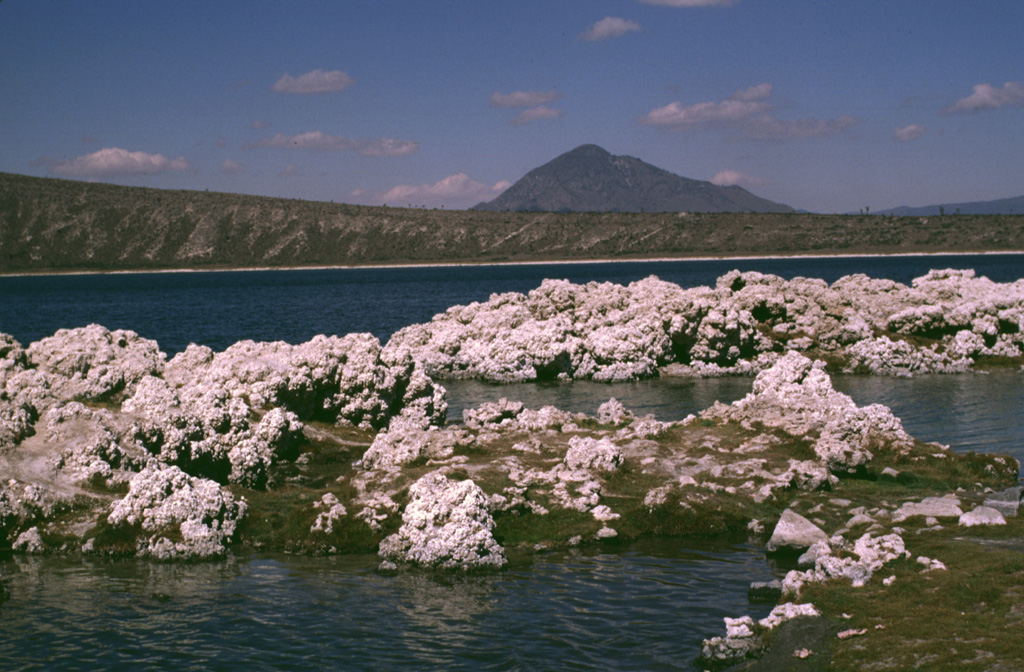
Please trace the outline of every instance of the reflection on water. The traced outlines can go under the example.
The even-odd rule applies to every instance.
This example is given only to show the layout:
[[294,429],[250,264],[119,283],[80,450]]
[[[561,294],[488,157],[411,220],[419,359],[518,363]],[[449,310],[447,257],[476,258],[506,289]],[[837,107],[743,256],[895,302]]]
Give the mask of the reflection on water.
[[[1024,404],[1024,374],[1015,370],[1001,370],[986,374],[932,375],[904,378],[861,376],[832,376],[835,389],[850,395],[858,405],[879,403],[890,407],[910,434],[925,441],[935,441],[949,445],[955,450],[1007,453],[1024,462],[1024,426],[1019,420]],[[717,400],[728,403],[741,398],[751,390],[752,377],[728,377],[699,380],[668,378],[630,383],[605,384],[589,382],[494,385],[473,381],[444,381],[448,391],[450,420],[461,420],[462,409],[504,397],[521,401],[533,408],[549,404],[565,410],[595,415],[600,404],[613,396],[638,415],[652,414],[661,421],[675,421],[709,407]]]
[[0,562],[0,571],[13,597],[0,607],[0,658],[3,670],[86,669],[127,669],[156,664],[177,669],[434,669],[457,670],[566,669],[662,670],[689,669],[702,637],[721,630],[722,617],[745,613],[763,617],[769,609],[746,604],[747,583],[771,578],[761,550],[747,546],[701,545],[662,540],[648,542],[620,552],[559,553],[514,561],[511,569],[495,574],[437,575],[421,573],[375,574],[375,556],[351,558],[241,557],[216,563],[164,564],[132,560],[96,562],[50,558],[21,558]]

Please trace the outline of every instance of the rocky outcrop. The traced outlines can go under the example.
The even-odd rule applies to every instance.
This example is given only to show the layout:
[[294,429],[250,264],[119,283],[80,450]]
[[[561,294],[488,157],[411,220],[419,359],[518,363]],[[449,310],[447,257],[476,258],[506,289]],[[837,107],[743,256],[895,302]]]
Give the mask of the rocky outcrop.
[[734,271],[720,278],[715,287],[682,288],[652,277],[623,286],[606,283],[573,284],[567,281],[547,280],[526,295],[514,293],[494,295],[486,302],[453,307],[428,323],[410,326],[394,334],[384,352],[407,354],[422,363],[427,374],[439,378],[475,378],[500,383],[553,379],[632,380],[663,375],[699,376],[749,374],[768,368],[784,352],[801,351],[825,358],[843,371],[905,376],[925,372],[960,372],[973,368],[978,358],[1020,359],[1024,354],[1024,280],[1002,284],[975,277],[973,271],[942,270],[915,279],[911,287],[862,275],[845,276],[830,286],[821,280],[798,278],[788,281],[774,275]]

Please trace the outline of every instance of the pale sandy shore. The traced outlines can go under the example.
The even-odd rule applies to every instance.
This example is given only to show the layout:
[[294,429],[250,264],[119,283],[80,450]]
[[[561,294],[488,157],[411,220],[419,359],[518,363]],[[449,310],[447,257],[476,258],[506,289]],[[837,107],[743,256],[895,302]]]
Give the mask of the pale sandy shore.
[[104,271],[84,271],[80,270],[48,272],[16,273],[0,273],[0,277],[34,277],[151,274],[244,272],[275,271],[336,270],[402,269],[417,268],[490,267],[562,265],[611,264],[673,262],[728,261],[760,261],[765,260],[906,257],[973,256],[1009,256],[1024,255],[1024,249],[977,252],[958,252],[954,251],[891,253],[817,254],[768,255],[752,256],[717,256],[592,259],[511,261],[507,262],[466,262],[336,265],[263,266],[214,268],[129,269]]

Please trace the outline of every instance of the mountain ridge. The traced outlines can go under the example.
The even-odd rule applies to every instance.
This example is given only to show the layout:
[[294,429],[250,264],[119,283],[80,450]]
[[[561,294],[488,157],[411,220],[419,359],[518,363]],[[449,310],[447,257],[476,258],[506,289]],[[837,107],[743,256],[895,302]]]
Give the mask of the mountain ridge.
[[296,268],[422,264],[538,262],[786,255],[874,254],[1024,250],[1024,215],[997,216],[889,217],[784,213],[603,213],[499,212],[366,206],[202,191],[166,190],[0,173],[0,274],[94,272],[190,269]]
[[794,212],[793,208],[761,198],[738,186],[721,186],[680,176],[630,156],[617,156],[594,144],[586,144],[575,148],[530,171],[495,199],[475,205],[472,210],[497,211],[562,212],[756,212],[782,213]]
[[1024,214],[1024,195],[1019,196],[985,201],[975,201],[955,203],[946,203],[923,206],[902,206],[881,210],[876,213],[880,215],[903,216],[936,216],[957,214],[968,215],[1014,215]]

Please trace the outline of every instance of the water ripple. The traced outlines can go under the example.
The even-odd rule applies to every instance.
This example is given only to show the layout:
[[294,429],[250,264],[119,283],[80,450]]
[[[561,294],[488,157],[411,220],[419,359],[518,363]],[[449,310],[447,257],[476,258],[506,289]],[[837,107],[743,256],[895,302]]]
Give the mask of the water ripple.
[[5,670],[154,668],[199,669],[246,667],[255,670],[327,669],[448,670],[590,669],[633,670],[689,669],[701,637],[720,631],[722,616],[751,612],[763,616],[767,609],[750,607],[745,600],[746,583],[771,575],[760,551],[746,547],[687,548],[676,542],[652,542],[621,554],[587,553],[545,555],[528,565],[493,575],[441,576],[415,572],[383,577],[374,573],[375,558],[320,559],[281,557],[246,557],[210,564],[165,565],[135,560],[100,563],[28,558],[0,563],[13,598],[0,608],[0,620],[5,634],[0,645]]

